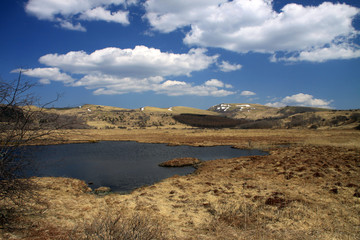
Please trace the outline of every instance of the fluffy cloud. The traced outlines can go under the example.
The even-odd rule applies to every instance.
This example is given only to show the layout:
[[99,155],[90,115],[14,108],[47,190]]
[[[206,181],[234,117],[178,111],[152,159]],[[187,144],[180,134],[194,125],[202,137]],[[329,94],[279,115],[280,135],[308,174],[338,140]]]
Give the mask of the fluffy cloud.
[[221,81],[217,79],[212,79],[205,82],[205,84],[206,86],[224,88],[232,88],[234,87],[230,84],[225,84]]
[[119,94],[123,94],[131,92],[137,92],[135,93],[150,91],[156,88],[164,81],[164,77],[149,77],[145,78],[125,77],[120,77],[112,75],[100,74],[89,74],[82,77],[79,81],[75,82],[73,86],[80,86],[84,87],[88,89],[95,89],[94,94],[98,95],[103,94],[110,95]]
[[79,23],[78,23],[75,25],[72,23],[68,21],[60,21],[59,26],[62,28],[75,31],[79,31],[86,32],[86,28],[85,28]]
[[222,97],[230,95],[235,94],[235,92],[222,89],[218,89],[223,87],[225,84],[218,80],[216,80],[218,84],[214,84],[214,79],[206,81],[204,84],[193,86],[192,84],[184,82],[174,81],[169,80],[162,84],[158,86],[158,87],[155,91],[158,93],[165,94],[171,96],[191,95],[202,96],[207,96]]
[[[212,64],[216,63],[218,56],[207,56],[205,49],[191,49],[188,53],[180,54],[161,52],[159,49],[149,48],[145,46],[137,46],[133,49],[129,49],[109,48],[101,49],[89,54],[83,51],[75,51],[64,54],[48,54],[43,56],[38,60],[43,64],[50,67],[44,68],[28,69],[25,73],[29,76],[40,78],[42,83],[48,84],[51,81],[61,81],[68,85],[76,87],[83,87],[94,90],[94,94],[122,94],[132,92],[141,92],[152,91],[159,94],[164,94],[172,96],[188,95],[209,96],[224,96],[235,94],[235,92],[223,89],[233,87],[217,79],[211,79],[200,85],[196,85],[182,81],[170,80],[166,77],[175,76],[190,76],[192,72],[197,71],[205,70]],[[74,80],[66,73],[82,75],[79,80]]]
[[242,96],[253,96],[257,94],[251,91],[243,91],[239,94]]
[[217,56],[207,56],[205,49],[191,49],[188,53],[182,54],[178,54],[162,52],[159,49],[149,48],[145,46],[137,46],[133,49],[108,48],[97,50],[90,54],[83,51],[73,51],[63,55],[53,54],[48,54],[42,57],[38,60],[43,64],[53,67],[57,67],[65,71],[81,74],[98,73],[113,75],[120,77],[132,77],[141,78],[159,76],[170,76],[189,75],[194,71],[198,71],[206,69],[217,60]]
[[321,99],[314,98],[312,95],[301,93],[286,97],[281,100],[282,101],[271,103],[267,103],[266,106],[277,107],[283,107],[288,105],[299,106],[319,107],[324,108],[330,108],[330,105],[332,101],[329,101]]
[[61,71],[57,68],[36,68],[34,69],[25,69],[27,70],[20,69],[22,70],[18,69],[12,71],[13,73],[16,72],[22,71],[22,74],[32,77],[40,78],[40,82],[44,84],[50,84],[51,81],[59,81],[69,85],[70,84],[74,83],[74,79],[72,77],[65,73],[61,73]]
[[146,9],[146,13],[144,17],[148,19],[153,28],[162,32],[168,33],[182,27],[190,25],[194,22],[196,22],[207,17],[207,15],[214,7],[221,3],[227,2],[227,0],[199,0],[195,1],[189,0],[176,1],[160,0],[149,0],[144,3]]
[[[185,95],[206,96],[221,97],[235,94],[235,92],[226,90],[219,87],[207,84],[210,80],[200,85],[195,85],[182,81],[170,80],[166,80],[162,77],[136,78],[126,77],[128,78],[121,78],[109,75],[101,75],[87,75],[75,83],[74,86],[83,86],[89,89],[96,89],[94,92],[95,95],[110,95],[123,94],[131,92],[139,93],[148,91],[152,91],[158,94],[164,94],[170,96],[181,96]],[[225,84],[219,81],[223,85]]]
[[[146,17],[154,29],[163,32],[169,32],[189,25],[191,29],[186,35],[184,42],[189,45],[194,45],[206,47],[217,47],[241,53],[255,52],[272,54],[276,53],[291,54],[297,53],[299,56],[288,59],[284,57],[280,60],[299,61],[321,61],[359,57],[360,51],[358,46],[352,42],[354,36],[359,35],[352,25],[352,20],[360,13],[360,9],[344,4],[336,4],[325,2],[318,6],[304,6],[297,4],[286,4],[279,13],[273,9],[272,0],[235,0],[231,1],[219,0],[189,2],[189,0],[173,3],[173,1],[157,0],[150,0],[145,3]],[[319,59],[317,53],[321,53],[321,59]],[[271,60],[277,60],[276,55]]]
[[224,87],[224,83],[216,79],[212,79],[210,80],[209,80],[206,82],[205,83],[206,86],[223,87]]
[[238,64],[232,64],[226,61],[222,61],[221,64],[218,65],[221,71],[225,72],[229,72],[239,70],[242,68],[242,65]]
[[53,21],[59,23],[59,26],[71,30],[84,31],[85,29],[78,21],[91,20],[100,20],[110,22],[116,22],[125,25],[129,24],[128,15],[128,11],[121,11],[111,12],[109,9],[113,6],[125,8],[128,4],[133,4],[137,1],[131,0],[81,0],[72,1],[56,0],[30,0],[25,4],[25,9],[27,13],[35,16],[39,19]]
[[127,25],[130,23],[128,19],[128,12],[126,11],[120,11],[112,13],[108,10],[107,10],[102,7],[96,7],[98,8],[90,9],[86,10],[80,17],[81,18],[79,19],[92,21],[93,20],[103,20],[109,22],[115,22]]
[[271,61],[274,62],[282,61],[293,62],[303,61],[318,62],[324,62],[330,60],[341,59],[345,59],[360,58],[360,48],[356,46],[352,46],[347,44],[336,45],[332,44],[328,47],[316,48],[309,50],[302,51],[298,53],[293,54],[292,56],[278,57],[275,55],[272,56]]

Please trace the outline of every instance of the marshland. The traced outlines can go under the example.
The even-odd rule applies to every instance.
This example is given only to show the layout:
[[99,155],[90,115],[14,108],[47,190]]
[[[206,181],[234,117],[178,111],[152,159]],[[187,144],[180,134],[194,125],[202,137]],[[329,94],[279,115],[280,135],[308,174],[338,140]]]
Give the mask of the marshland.
[[[86,109],[46,109],[46,114],[67,114],[78,117],[76,123],[81,123],[83,127],[56,129],[47,134],[41,135],[29,145],[33,145],[74,144],[88,144],[96,148],[109,140],[112,144],[130,141],[142,144],[157,143],[166,147],[177,146],[197,147],[207,152],[205,146],[232,146],[231,150],[242,149],[264,150],[268,153],[249,156],[235,156],[215,157],[208,161],[202,161],[190,174],[175,174],[142,186],[138,186],[125,194],[114,191],[98,195],[89,184],[90,179],[72,178],[62,176],[32,177],[26,181],[32,188],[21,196],[21,204],[16,204],[8,199],[2,199],[3,216],[7,217],[1,230],[1,237],[6,239],[98,239],[105,235],[109,239],[124,239],[135,232],[144,239],[358,239],[360,219],[360,131],[355,129],[359,123],[355,118],[357,111],[308,111],[301,113],[293,113],[278,119],[277,127],[257,129],[244,129],[240,126],[229,128],[210,128],[196,127],[177,122],[166,109],[153,109],[147,113],[141,110],[125,111],[107,107],[89,105],[91,112]],[[294,115],[304,118],[304,123],[295,127],[289,127]],[[92,167],[75,159],[71,160],[75,169]],[[307,121],[309,115],[322,117],[317,128],[311,127],[318,122]],[[116,122],[114,114],[119,117],[124,114],[129,121]],[[276,115],[282,109],[272,109]],[[335,127],[333,119],[340,119]],[[266,121],[271,110],[267,109]],[[121,168],[121,163],[113,169]],[[190,154],[185,157],[197,157]],[[139,126],[145,122],[149,125]],[[88,112],[86,116],[81,111]]]

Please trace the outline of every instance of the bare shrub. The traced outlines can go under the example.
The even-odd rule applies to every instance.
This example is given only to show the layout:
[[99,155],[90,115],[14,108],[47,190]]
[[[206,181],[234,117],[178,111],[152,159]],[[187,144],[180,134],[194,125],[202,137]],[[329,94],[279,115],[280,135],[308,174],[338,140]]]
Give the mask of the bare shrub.
[[23,213],[25,207],[25,203],[35,198],[33,192],[35,185],[33,182],[26,178],[28,169],[32,170],[33,162],[30,153],[26,151],[24,146],[32,142],[45,136],[50,136],[52,129],[47,128],[48,124],[52,124],[56,120],[55,116],[50,116],[44,113],[44,108],[46,104],[41,107],[33,107],[38,101],[30,91],[35,85],[25,81],[21,81],[21,70],[18,79],[12,82],[0,81],[0,221],[3,225],[12,226],[11,223],[18,223],[18,215]]
[[63,115],[51,113],[46,113],[44,112],[35,117],[33,125],[37,124],[39,127],[40,125],[43,130],[48,129],[88,129],[91,127],[87,125],[85,120],[80,117],[71,115]]
[[[26,196],[31,187],[30,182],[18,179],[24,176],[23,169],[30,164],[30,159],[23,155],[22,146],[35,136],[29,133],[29,129],[32,122],[32,115],[21,106],[29,106],[29,104],[34,99],[25,93],[33,86],[28,83],[21,83],[20,76],[18,80],[10,83],[4,82],[0,82],[0,138],[0,200],[2,201],[6,200],[15,203],[20,203],[23,197]],[[14,211],[1,206],[1,221],[6,222],[10,220],[9,214]]]
[[302,115],[295,115],[290,118],[290,123],[289,121],[286,125],[287,128],[291,128],[304,126],[304,116]]
[[349,118],[350,118],[351,122],[359,122],[360,120],[360,112],[354,112],[356,113],[352,113]]
[[330,125],[333,126],[337,126],[343,124],[350,119],[345,116],[339,115],[340,116],[333,117],[330,121]]
[[286,127],[289,128],[303,127],[312,126],[313,129],[316,128],[321,125],[321,117],[314,115],[316,114],[311,114],[305,115],[301,114],[303,115],[295,115],[290,117],[290,121],[286,123]]
[[96,217],[89,223],[85,223],[83,229],[82,233],[78,231],[77,237],[72,239],[95,240],[126,240],[130,239],[135,240],[151,240],[149,239],[159,240],[166,239],[162,228],[160,222],[147,216],[138,214],[134,214],[130,216],[126,217],[118,214],[108,212],[104,215],[100,215]]

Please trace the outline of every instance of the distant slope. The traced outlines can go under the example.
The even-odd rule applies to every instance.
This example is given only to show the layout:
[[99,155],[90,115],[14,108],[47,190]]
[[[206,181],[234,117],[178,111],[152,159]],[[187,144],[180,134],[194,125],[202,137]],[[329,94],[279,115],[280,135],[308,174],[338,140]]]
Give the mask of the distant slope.
[[279,109],[258,104],[238,103],[222,103],[217,105],[213,106],[208,109],[209,111],[213,111],[226,116],[238,119],[242,119],[244,118],[253,120],[274,117],[279,117],[283,114],[279,113]]
[[147,106],[140,109],[142,111],[146,113],[161,113],[180,114],[193,114],[212,115],[218,115],[220,114],[212,111],[211,111],[199,109],[188,107],[178,106],[166,108],[161,108],[151,107]]
[[74,115],[85,121],[87,125],[93,128],[100,129],[129,128],[128,129],[136,128],[163,127],[187,127],[172,118],[173,115],[190,112],[197,112],[211,114],[217,114],[203,110],[197,110],[193,108],[177,107],[166,109],[151,107],[146,107],[138,109],[129,109],[97,105],[86,104],[86,105],[73,108],[57,108],[48,109],[49,112],[64,115]]
[[359,129],[360,125],[360,110],[328,110],[325,109],[313,112],[306,112],[298,113],[291,115],[287,117],[282,120],[282,126],[286,128],[309,128],[314,129],[329,128],[346,129],[355,128]]
[[203,115],[195,114],[179,114],[181,115],[177,115],[173,116],[174,119],[184,124],[189,125],[194,127],[209,128],[233,128],[238,126],[244,123],[248,123],[248,120],[243,120],[230,118],[222,116]]
[[329,109],[323,108],[308,107],[298,106],[285,106],[287,107],[280,108],[279,113],[285,116],[289,116],[300,113],[315,112],[324,112],[329,111]]
[[269,107],[258,104],[236,103],[222,103],[209,108],[209,111],[213,111],[231,118],[240,119],[252,120],[252,121],[239,125],[240,128],[257,128],[261,129],[274,128],[309,128],[313,129],[322,128],[338,128],[342,129],[351,128],[360,128],[360,110],[351,110],[345,111],[320,108],[297,106],[288,106],[280,108]]
[[[223,103],[211,107],[207,110],[179,106],[167,108],[145,107],[137,109],[130,109],[106,106],[85,104],[87,105],[71,108],[49,108],[41,111],[52,116],[58,115],[57,121],[69,128],[93,128],[102,129],[125,128],[129,129],[136,128],[183,128],[188,126],[211,127],[229,127],[266,129],[273,128],[307,128],[314,129],[335,128],[344,129],[355,128],[360,129],[360,110],[351,110],[345,111],[324,109],[319,108],[291,106],[280,108],[269,107],[258,104],[234,103],[229,104]],[[1,116],[5,121],[10,116]],[[39,117],[34,123],[44,120]],[[35,107],[30,108],[35,111],[41,110]],[[69,123],[75,123],[70,126]]]
[[55,112],[59,114],[74,115],[86,115],[90,113],[94,113],[92,114],[103,112],[108,112],[125,111],[129,111],[129,109],[114,107],[107,106],[97,105],[86,104],[81,106],[76,107],[62,108],[48,108],[47,111],[51,112]]

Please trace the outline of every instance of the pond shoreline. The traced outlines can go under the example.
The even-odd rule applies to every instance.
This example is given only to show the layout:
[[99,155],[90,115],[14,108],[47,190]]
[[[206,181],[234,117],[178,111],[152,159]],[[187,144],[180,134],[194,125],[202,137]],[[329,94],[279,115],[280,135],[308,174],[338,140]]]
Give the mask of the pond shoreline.
[[[204,161],[220,159],[230,159],[235,157],[259,155],[265,155],[269,153],[258,150],[243,150],[234,148],[230,146],[197,147],[184,145],[179,146],[169,145],[162,143],[141,143],[133,141],[102,141],[95,143],[69,144],[34,146],[29,146],[24,150],[32,153],[35,163],[39,166],[35,176],[53,176],[58,177],[63,176],[80,179],[88,182],[92,182],[91,188],[95,189],[102,186],[106,186],[117,192],[126,192],[145,185],[150,185],[163,179],[176,175],[188,175],[194,171],[194,164]],[[167,161],[172,163],[171,168],[165,168],[157,165]],[[197,161],[185,163],[184,161],[192,160],[197,158]],[[180,168],[175,168],[175,166],[185,165]]]

